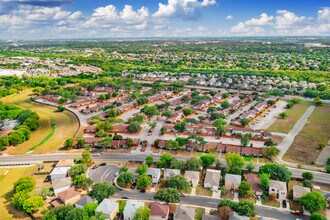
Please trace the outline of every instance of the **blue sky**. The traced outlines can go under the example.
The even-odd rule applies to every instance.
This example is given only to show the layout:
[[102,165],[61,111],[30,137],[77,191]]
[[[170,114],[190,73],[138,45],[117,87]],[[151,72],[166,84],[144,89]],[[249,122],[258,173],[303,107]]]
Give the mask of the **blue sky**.
[[227,36],[280,36],[303,35],[330,35],[330,0],[324,0],[0,0],[0,39],[9,39],[82,38],[126,37],[179,37],[202,36],[222,37]]

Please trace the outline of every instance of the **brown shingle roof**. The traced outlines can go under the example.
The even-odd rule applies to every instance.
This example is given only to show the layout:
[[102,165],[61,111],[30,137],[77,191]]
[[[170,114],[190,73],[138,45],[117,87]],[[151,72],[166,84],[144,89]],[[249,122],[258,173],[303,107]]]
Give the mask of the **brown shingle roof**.
[[58,194],[58,198],[63,201],[65,201],[74,197],[81,194],[80,193],[77,189],[78,188],[72,187],[70,187],[70,188],[66,190],[59,193]]
[[157,203],[159,202],[155,202],[151,204],[150,209],[151,210],[150,215],[153,216],[160,216],[164,218],[166,218],[168,216],[169,212],[169,205],[165,204]]

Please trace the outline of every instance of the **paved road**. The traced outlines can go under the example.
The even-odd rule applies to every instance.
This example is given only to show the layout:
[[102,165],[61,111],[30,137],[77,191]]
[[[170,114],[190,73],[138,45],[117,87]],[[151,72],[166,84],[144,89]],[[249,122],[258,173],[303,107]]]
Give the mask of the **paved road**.
[[[190,196],[188,195],[184,197],[181,197],[181,203],[194,206],[201,206],[211,208],[217,208],[218,205],[221,200],[219,199],[204,197]],[[287,211],[269,207],[261,206],[257,206],[257,212],[259,216],[262,216],[270,218],[283,219],[291,219],[295,220],[297,218],[296,217],[292,215]],[[123,196],[128,196],[132,199],[139,200],[154,200],[154,193],[151,192],[147,193],[141,193],[136,190],[134,191],[119,191],[113,196],[116,198],[120,198]],[[303,216],[298,218],[306,220],[309,218],[306,216]]]
[[[27,155],[5,156],[0,156],[0,164],[13,164],[31,162],[55,161],[62,159],[70,159],[82,157],[80,153],[73,154],[72,152],[67,154],[31,154]],[[128,154],[120,154],[108,153],[104,152],[99,157],[93,158],[97,161],[126,161],[130,160],[135,161],[144,161],[147,154],[140,152]],[[315,175],[313,181],[326,184],[330,184],[330,174],[320,172],[316,171],[309,171]],[[292,176],[296,178],[301,178],[302,173],[307,170],[289,167],[287,168],[292,172]],[[185,160],[191,157],[187,156],[174,156],[180,160]],[[255,164],[255,171],[257,171],[262,164]],[[156,162],[159,160],[159,155],[153,155]],[[223,166],[226,166],[226,160],[222,160],[220,161]]]

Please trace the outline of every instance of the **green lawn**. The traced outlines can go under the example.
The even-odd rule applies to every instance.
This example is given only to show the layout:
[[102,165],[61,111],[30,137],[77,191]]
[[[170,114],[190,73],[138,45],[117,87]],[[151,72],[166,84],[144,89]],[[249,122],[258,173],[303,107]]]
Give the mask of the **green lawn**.
[[263,201],[261,201],[263,205],[275,207],[279,208],[280,206],[280,202],[276,200],[272,200],[267,197],[263,199],[261,200]]
[[195,220],[201,220],[203,215],[204,213],[205,215],[205,208],[195,208]]
[[284,112],[289,116],[285,119],[278,118],[267,130],[272,132],[289,133],[289,132],[293,127],[295,124],[302,116],[306,111],[307,109],[311,104],[312,103],[308,102],[303,101],[300,103],[295,105],[290,109],[288,109]]
[[212,190],[201,187],[203,186],[198,186],[196,189],[196,195],[206,196],[211,197],[213,192],[212,191]]

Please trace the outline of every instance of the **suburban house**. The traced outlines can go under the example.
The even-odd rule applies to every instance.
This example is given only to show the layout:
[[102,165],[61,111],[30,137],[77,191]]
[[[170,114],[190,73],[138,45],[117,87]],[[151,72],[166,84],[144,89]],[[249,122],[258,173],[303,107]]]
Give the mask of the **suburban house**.
[[52,202],[52,205],[55,207],[62,205],[74,204],[76,202],[81,198],[81,193],[78,189],[74,187],[70,187],[70,188],[59,193],[58,192],[57,199]]
[[311,191],[310,188],[299,186],[293,186],[293,200],[298,201],[300,200],[302,196],[310,192]]
[[187,180],[187,181],[191,182],[191,183],[193,187],[197,187],[199,184],[200,173],[195,171],[187,171],[189,170],[185,171],[185,175],[184,175]]
[[128,200],[126,204],[125,208],[123,212],[124,220],[133,220],[133,218],[138,208],[143,207],[144,207],[144,202],[131,200]]
[[218,190],[219,188],[221,176],[221,171],[219,170],[207,169],[204,182],[204,188],[209,188],[213,190]]
[[194,220],[195,210],[194,208],[191,208],[180,204],[176,207],[176,211],[174,213],[173,219],[176,220]]
[[241,175],[227,174],[226,173],[225,180],[225,189],[229,191],[232,190],[237,191],[239,186],[240,186],[241,182]]
[[168,204],[163,204],[156,202],[155,202],[150,205],[150,214],[149,219],[152,220],[167,220],[169,216],[169,209],[170,209]]
[[276,194],[276,198],[282,200],[286,199],[287,191],[287,186],[286,182],[278,181],[274,180],[270,180],[269,189],[269,194],[274,193]]
[[102,213],[105,215],[106,219],[112,220],[116,218],[116,216],[119,211],[118,203],[109,199],[105,198],[97,207],[95,211],[95,212]]
[[91,197],[92,196],[86,195],[82,197],[73,205],[77,208],[85,208],[83,207],[89,203],[96,203],[96,201]]
[[164,178],[169,179],[173,176],[178,175],[180,175],[181,171],[180,173],[180,170],[176,169],[166,169],[164,172]]
[[50,174],[52,183],[55,180],[61,179],[67,177],[68,177],[68,171],[69,171],[71,167],[58,167],[56,166],[52,171]]
[[152,179],[152,183],[158,183],[160,179],[160,175],[161,175],[160,169],[156,168],[148,168],[147,172],[146,174],[150,176]]
[[246,181],[250,183],[253,191],[255,195],[257,195],[261,196],[263,192],[263,191],[260,187],[260,180],[257,174],[251,173],[250,173],[245,176]]
[[53,181],[52,182],[52,187],[54,191],[55,196],[59,195],[57,194],[59,193],[70,188],[71,184],[71,177],[64,177],[66,178],[57,179]]

